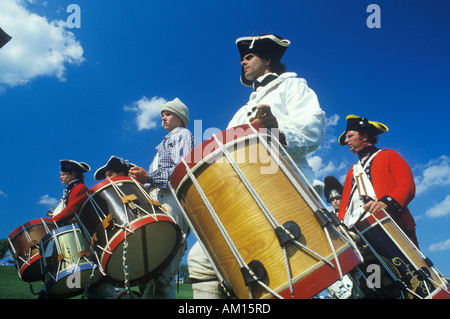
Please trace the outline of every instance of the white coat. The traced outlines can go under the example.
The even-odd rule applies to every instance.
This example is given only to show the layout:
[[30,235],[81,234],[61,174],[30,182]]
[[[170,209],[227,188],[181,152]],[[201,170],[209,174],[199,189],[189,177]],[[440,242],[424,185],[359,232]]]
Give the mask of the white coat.
[[[252,112],[256,106],[264,104],[270,106],[273,114],[277,119],[280,131],[286,135],[287,147],[288,152],[304,175],[313,186],[319,186],[321,184],[318,180],[314,182],[314,174],[305,156],[309,153],[315,151],[323,140],[323,136],[325,120],[325,114],[320,107],[317,97],[314,91],[308,87],[306,80],[302,78],[298,78],[296,73],[290,72],[285,72],[263,87],[258,87],[257,90],[251,93],[248,103],[239,109],[230,122],[228,128],[240,125],[247,123],[248,114]],[[265,75],[257,80],[261,81]]]

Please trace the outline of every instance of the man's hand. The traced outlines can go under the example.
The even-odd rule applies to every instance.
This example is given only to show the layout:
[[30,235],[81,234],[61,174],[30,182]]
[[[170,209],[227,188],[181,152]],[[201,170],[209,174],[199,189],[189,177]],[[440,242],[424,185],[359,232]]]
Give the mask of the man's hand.
[[366,204],[363,206],[364,212],[367,212],[374,213],[382,209],[386,210],[388,206],[384,203],[380,201],[372,201],[374,200],[370,201]]
[[129,176],[132,177],[142,184],[147,183],[148,181],[148,172],[144,169],[140,167],[134,166],[135,167],[131,167],[129,171]]
[[270,106],[266,105],[259,105],[257,108],[256,116],[249,119],[251,124],[254,125],[259,125],[264,127],[268,129],[278,128],[278,123],[276,118],[271,112]]

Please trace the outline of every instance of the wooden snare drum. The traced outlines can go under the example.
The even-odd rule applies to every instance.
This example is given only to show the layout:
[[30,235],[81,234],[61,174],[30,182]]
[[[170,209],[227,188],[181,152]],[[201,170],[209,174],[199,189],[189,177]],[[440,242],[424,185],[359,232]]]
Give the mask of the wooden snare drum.
[[390,276],[390,281],[386,280],[387,283],[392,282],[396,283],[397,291],[395,296],[389,295],[390,298],[395,298],[410,299],[414,298],[425,299],[450,299],[450,288],[444,277],[411,241],[404,233],[386,211],[381,210],[373,214],[369,214],[363,219],[355,224],[354,228],[356,232],[367,245],[371,253],[383,268],[385,276]]
[[328,214],[322,209],[309,189],[302,181],[284,156],[277,151],[282,147],[266,133],[260,133],[250,126],[244,125],[221,132],[197,147],[175,169],[170,183],[197,237],[202,244],[218,273],[219,280],[229,287],[237,298],[310,298],[320,292],[358,264],[360,260],[352,245],[330,221]]
[[19,277],[26,282],[40,281],[42,276],[39,261],[40,257],[39,250],[39,243],[42,238],[53,230],[57,228],[57,226],[54,222],[47,218],[39,218],[26,223],[18,227],[9,235],[7,240],[9,248],[13,256],[18,272]]
[[168,264],[176,254],[180,245],[181,237],[181,230],[172,217],[164,212],[160,204],[150,198],[149,194],[143,189],[142,185],[129,177],[115,177],[103,181],[94,186],[89,192],[88,199],[77,215],[78,224],[90,242],[103,272],[113,283],[119,286],[134,286],[145,282],[155,276],[157,272]]

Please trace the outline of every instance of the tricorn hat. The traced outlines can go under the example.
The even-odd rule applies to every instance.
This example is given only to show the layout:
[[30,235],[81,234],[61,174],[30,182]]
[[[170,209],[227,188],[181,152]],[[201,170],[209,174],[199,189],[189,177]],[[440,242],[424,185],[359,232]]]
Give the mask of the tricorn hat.
[[91,168],[90,167],[87,163],[74,161],[75,160],[60,160],[60,171],[63,172],[71,172],[75,171],[81,173],[89,172]]
[[[266,34],[268,35],[240,37],[236,40],[236,44],[238,48],[240,56],[241,61],[247,53],[255,53],[260,57],[266,59],[270,59],[274,61],[280,61],[291,41],[272,34]],[[246,86],[251,86],[252,82],[246,79],[242,68],[241,73],[241,82]]]
[[111,170],[115,172],[124,172],[125,175],[128,175],[128,172],[130,168],[136,166],[127,160],[125,160],[114,155],[110,157],[110,158],[106,164],[98,169],[95,173],[94,176],[95,180],[102,180],[106,178],[106,171]]
[[0,28],[0,48],[1,48],[7,43],[11,40],[11,36],[8,35],[4,30]]
[[333,176],[326,176],[324,180],[324,193],[326,200],[330,203],[332,199],[337,197],[341,198],[342,196],[343,191],[343,187],[341,183]]
[[346,129],[340,136],[338,141],[341,146],[345,146],[346,133],[349,131],[353,131],[364,132],[372,136],[376,136],[388,131],[389,130],[387,126],[381,123],[373,121],[369,121],[368,119],[364,118],[354,115],[348,115],[346,119],[347,123]]

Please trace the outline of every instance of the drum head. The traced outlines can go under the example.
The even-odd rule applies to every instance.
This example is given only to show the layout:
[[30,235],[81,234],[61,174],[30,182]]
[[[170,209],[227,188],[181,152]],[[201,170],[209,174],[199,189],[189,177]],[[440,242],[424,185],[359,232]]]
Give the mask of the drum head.
[[137,221],[134,223],[147,223],[142,226],[136,228],[132,234],[128,234],[125,240],[125,233],[121,232],[117,234],[116,238],[112,239],[111,245],[114,249],[112,254],[103,253],[102,258],[102,262],[108,278],[117,285],[124,286],[125,279],[124,258],[124,248],[126,248],[126,261],[128,268],[128,279],[131,286],[145,282],[156,275],[157,271],[167,265],[173,258],[177,252],[180,244],[181,232],[178,226],[174,223],[170,221],[161,221],[156,222],[150,217],[146,217],[145,220]]
[[8,245],[16,262],[15,264],[18,270],[19,275],[23,281],[29,282],[40,281],[41,277],[39,246],[40,240],[52,230],[58,227],[50,219],[42,218],[33,220],[22,225],[15,229],[8,237]]
[[41,241],[40,249],[41,259],[41,269],[44,279],[44,289],[49,296],[69,297],[77,295],[83,292],[88,285],[93,285],[100,280],[103,276],[94,262],[94,256],[88,244],[82,235],[80,229],[75,225],[69,225],[57,229],[45,236]]

